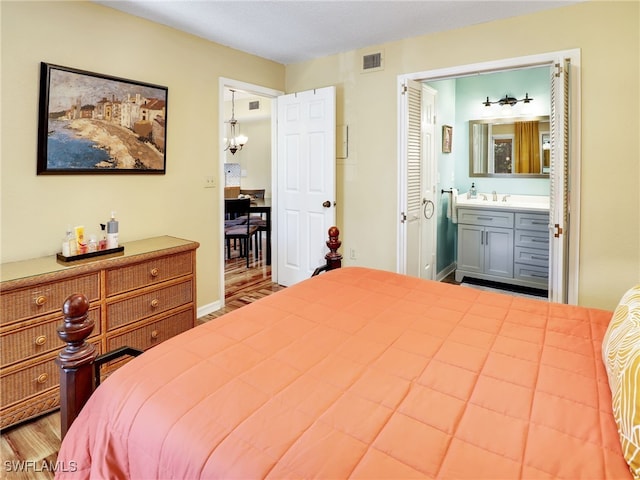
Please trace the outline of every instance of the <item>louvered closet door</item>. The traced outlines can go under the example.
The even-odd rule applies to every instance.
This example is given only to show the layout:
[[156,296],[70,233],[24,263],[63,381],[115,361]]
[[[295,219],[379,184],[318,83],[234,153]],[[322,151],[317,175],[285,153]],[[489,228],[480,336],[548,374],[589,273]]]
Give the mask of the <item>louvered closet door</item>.
[[568,263],[570,219],[569,137],[569,78],[570,62],[568,58],[554,66],[551,70],[551,113],[550,118],[551,130],[550,215],[550,266],[549,299],[556,302],[566,303],[568,299]]
[[422,86],[418,82],[407,80],[403,96],[405,104],[405,110],[407,130],[407,147],[405,169],[406,180],[405,217],[406,239],[405,274],[420,277],[420,259],[421,206],[422,178],[422,160],[421,105],[422,101],[421,90]]

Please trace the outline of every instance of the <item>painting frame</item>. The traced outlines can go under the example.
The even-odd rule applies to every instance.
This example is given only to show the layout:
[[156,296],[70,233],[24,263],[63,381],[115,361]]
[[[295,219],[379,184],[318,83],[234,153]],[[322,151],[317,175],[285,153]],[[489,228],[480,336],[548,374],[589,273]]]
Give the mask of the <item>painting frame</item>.
[[442,153],[451,153],[452,149],[452,126],[448,125],[442,125]]
[[166,174],[167,121],[168,87],[79,69],[41,62],[40,75],[37,162],[37,175],[110,174]]

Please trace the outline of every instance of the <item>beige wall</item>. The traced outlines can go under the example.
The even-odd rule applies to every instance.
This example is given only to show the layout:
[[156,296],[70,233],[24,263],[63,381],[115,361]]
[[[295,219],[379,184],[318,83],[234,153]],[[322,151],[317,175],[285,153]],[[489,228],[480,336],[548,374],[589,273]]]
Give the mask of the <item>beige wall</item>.
[[[355,248],[357,259],[344,262],[395,270],[397,211],[397,107],[396,80],[401,74],[580,47],[582,56],[582,207],[580,239],[580,304],[612,309],[624,290],[640,280],[640,241],[639,56],[639,2],[588,2],[552,11],[385,44],[385,71],[363,74],[359,72],[360,50],[286,67],[87,2],[1,2],[2,58],[1,195],[1,262],[52,254],[60,249],[59,243],[67,224],[98,225],[113,209],[119,213],[122,242],[166,233],[200,241],[198,256],[198,304],[202,306],[218,300],[220,269],[218,236],[218,189],[201,189],[205,175],[218,176],[218,76],[290,92],[329,85],[337,85],[337,123],[349,125],[349,158],[338,162],[338,223],[343,233],[343,253]],[[169,86],[168,157],[166,176],[35,176],[39,65],[41,61]]]
[[[624,291],[640,281],[640,227],[639,70],[640,49],[639,2],[585,2],[541,13],[390,43],[384,45],[385,70],[360,74],[361,54],[376,51],[369,48],[289,66],[286,72],[286,91],[290,92],[336,84],[338,91],[338,124],[349,124],[349,159],[338,162],[338,224],[343,232],[343,252],[347,253],[345,262],[395,270],[397,212],[397,75],[482,62],[577,48],[581,50],[582,157],[579,304],[612,309]],[[347,255],[353,247],[357,260],[350,260]]]
[[[5,262],[53,254],[58,250],[67,225],[84,225],[88,232],[108,218],[110,210],[115,210],[120,223],[120,242],[167,234],[195,240],[202,244],[198,252],[198,305],[207,305],[218,300],[220,287],[219,189],[204,189],[204,176],[214,176],[220,187],[218,142],[219,76],[254,83],[278,90],[284,90],[284,66],[222,46],[88,2],[12,2],[2,0],[1,5],[2,90],[1,173],[1,259]],[[36,176],[36,164],[39,67],[40,61],[167,86],[168,104],[167,175],[126,175]]]

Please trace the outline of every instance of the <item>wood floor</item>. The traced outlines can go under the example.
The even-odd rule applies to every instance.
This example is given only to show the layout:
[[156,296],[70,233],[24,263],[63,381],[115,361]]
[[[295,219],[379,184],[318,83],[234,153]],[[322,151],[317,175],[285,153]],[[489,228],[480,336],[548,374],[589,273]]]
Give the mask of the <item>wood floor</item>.
[[[57,453],[60,445],[60,412],[55,412],[2,432],[0,444],[0,478],[39,480],[55,478],[53,471],[56,466]],[[271,282],[271,267],[266,265],[262,258],[263,248],[257,261],[251,263],[249,269],[246,268],[246,259],[237,257],[237,252],[232,252],[232,258],[225,262],[225,308],[198,319],[198,323],[211,320],[284,288]]]

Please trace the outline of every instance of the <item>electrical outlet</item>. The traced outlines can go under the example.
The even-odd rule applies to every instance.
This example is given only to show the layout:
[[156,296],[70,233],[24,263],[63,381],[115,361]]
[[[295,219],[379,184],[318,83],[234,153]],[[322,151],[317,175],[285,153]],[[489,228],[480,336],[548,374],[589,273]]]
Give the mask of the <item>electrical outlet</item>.
[[350,260],[351,259],[356,259],[356,253],[355,248],[350,248],[349,253]]
[[204,188],[215,188],[216,184],[215,183],[215,178],[212,176],[205,176],[204,179]]

